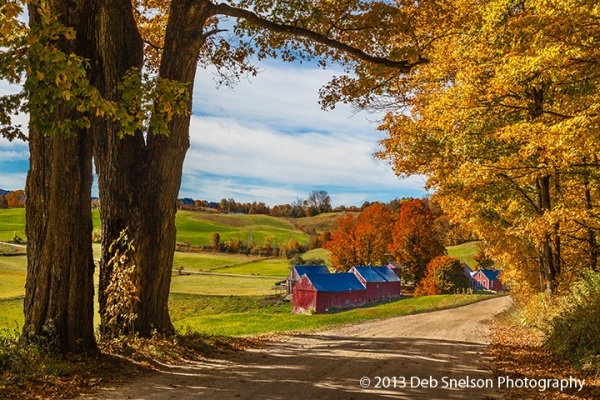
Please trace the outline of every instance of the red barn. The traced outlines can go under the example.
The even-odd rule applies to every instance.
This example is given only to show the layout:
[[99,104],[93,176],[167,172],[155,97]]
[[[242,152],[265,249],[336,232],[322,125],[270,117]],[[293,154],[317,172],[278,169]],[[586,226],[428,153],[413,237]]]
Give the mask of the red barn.
[[285,282],[286,284],[286,292],[288,295],[293,293],[292,291],[294,286],[300,281],[301,277],[305,274],[309,275],[318,274],[329,274],[330,272],[326,265],[301,265],[299,266],[293,266],[291,269]]
[[349,272],[353,273],[366,288],[369,302],[379,302],[399,297],[400,295],[400,279],[390,267],[386,266],[379,267],[367,266],[357,266],[352,268]]
[[496,291],[502,291],[506,289],[499,279],[499,275],[501,271],[493,270],[489,270],[480,270],[475,273],[472,278],[472,288],[479,288]]
[[341,273],[339,274],[317,274],[303,275],[299,282],[293,288],[293,299],[292,301],[293,313],[305,313],[309,312],[322,313],[334,309],[344,309],[362,306],[368,302],[367,290],[354,274]]

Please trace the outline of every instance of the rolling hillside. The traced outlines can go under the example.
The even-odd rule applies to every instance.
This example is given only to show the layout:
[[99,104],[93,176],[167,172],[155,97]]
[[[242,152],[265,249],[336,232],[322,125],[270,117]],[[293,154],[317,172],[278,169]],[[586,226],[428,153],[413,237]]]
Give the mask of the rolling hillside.
[[292,223],[285,219],[262,215],[217,214],[188,211],[178,211],[176,222],[178,231],[177,236],[178,242],[188,242],[193,245],[201,246],[209,244],[211,235],[215,232],[219,233],[222,242],[232,238],[238,239],[245,243],[252,242],[259,245],[263,244],[265,237],[273,236],[277,245],[287,241],[292,238],[303,244],[308,244],[308,235],[296,229]]

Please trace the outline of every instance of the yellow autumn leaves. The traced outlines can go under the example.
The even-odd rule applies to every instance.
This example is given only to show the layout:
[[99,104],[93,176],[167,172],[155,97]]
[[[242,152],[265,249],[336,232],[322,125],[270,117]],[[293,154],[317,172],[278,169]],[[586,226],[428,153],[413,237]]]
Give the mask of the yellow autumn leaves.
[[[454,0],[455,10],[463,14],[443,23],[441,16],[433,19],[442,24],[420,32],[423,36],[432,38],[422,55],[431,61],[400,78],[387,94],[395,97],[397,110],[390,110],[381,128],[389,133],[381,143],[384,149],[377,156],[391,161],[398,175],[423,174],[446,209],[477,232],[487,243],[492,253],[507,265],[507,275],[529,290],[558,290],[583,268],[597,268],[597,261],[589,256],[597,253],[596,238],[600,220],[595,210],[600,203],[600,166],[598,162],[600,123],[600,52],[595,45],[600,39],[600,8],[594,1],[527,1],[493,0],[477,2]],[[433,36],[443,30],[447,35]]]

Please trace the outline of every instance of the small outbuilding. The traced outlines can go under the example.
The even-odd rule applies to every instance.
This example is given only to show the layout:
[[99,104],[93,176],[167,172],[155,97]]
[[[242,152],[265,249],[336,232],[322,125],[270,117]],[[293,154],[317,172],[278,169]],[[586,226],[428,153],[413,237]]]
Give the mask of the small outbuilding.
[[357,266],[352,268],[349,272],[353,273],[366,288],[369,302],[379,302],[399,297],[400,295],[400,279],[392,269],[388,266],[375,267],[373,266]]
[[368,303],[368,298],[367,291],[365,287],[354,274],[344,273],[337,274],[306,274],[302,276],[300,280],[293,288],[293,313],[323,313],[330,310],[337,309],[344,309],[358,307]]
[[298,266],[293,266],[290,271],[286,280],[285,279],[286,291],[286,295],[292,294],[292,290],[294,286],[298,283],[303,275],[324,274],[330,274],[329,269],[324,265],[302,265]]
[[477,288],[495,291],[502,291],[506,289],[499,278],[501,271],[497,270],[487,269],[476,271],[472,278],[472,287],[476,289]]

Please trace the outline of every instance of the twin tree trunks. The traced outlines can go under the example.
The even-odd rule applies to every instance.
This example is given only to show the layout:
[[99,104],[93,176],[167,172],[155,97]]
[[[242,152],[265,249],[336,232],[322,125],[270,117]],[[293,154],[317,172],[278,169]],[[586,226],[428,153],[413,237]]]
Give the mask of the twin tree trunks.
[[[174,332],[167,308],[176,233],[175,223],[176,202],[180,184],[184,157],[189,146],[189,116],[175,116],[169,123],[169,136],[156,135],[139,131],[122,139],[118,136],[119,124],[100,118],[93,120],[90,129],[82,129],[70,137],[46,134],[32,130],[30,134],[31,166],[27,181],[28,202],[27,207],[28,265],[25,305],[25,334],[33,338],[44,338],[62,352],[95,352],[97,348],[93,330],[94,264],[90,237],[92,232],[91,209],[92,155],[99,175],[99,189],[102,200],[101,218],[103,233],[99,294],[100,310],[106,305],[105,289],[110,275],[108,247],[124,228],[128,227],[135,247],[136,284],[139,289],[134,330],[143,336],[149,336],[154,331],[169,334]],[[130,2],[111,0],[88,0],[70,1],[54,0],[48,2],[48,10],[64,24],[77,30],[77,39],[58,43],[59,49],[66,53],[73,53],[90,60],[88,75],[91,83],[108,99],[115,98],[117,85],[128,70],[135,67],[141,70],[143,59],[143,43],[137,29]],[[205,38],[197,32],[208,16],[200,2],[174,0],[171,7],[162,60],[159,72],[161,77],[186,84],[191,94],[199,53]],[[41,16],[36,7],[29,6],[30,25],[39,24]],[[66,108],[57,118],[68,119],[77,117],[73,111]]]

